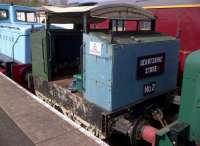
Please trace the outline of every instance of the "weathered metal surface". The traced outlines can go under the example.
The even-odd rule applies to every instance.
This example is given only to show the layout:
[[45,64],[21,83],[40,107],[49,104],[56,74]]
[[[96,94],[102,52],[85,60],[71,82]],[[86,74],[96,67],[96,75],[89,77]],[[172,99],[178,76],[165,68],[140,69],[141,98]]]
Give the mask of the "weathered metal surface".
[[112,112],[108,112],[108,111],[102,109],[98,106],[89,102],[83,98],[83,95],[77,92],[75,93],[71,93],[67,88],[72,81],[73,78],[67,78],[61,79],[56,81],[48,82],[38,77],[34,77],[34,82],[36,93],[36,94],[53,107],[54,107],[59,111],[60,111],[65,115],[70,118],[95,135],[101,138],[106,138],[110,135],[112,134],[112,130],[109,129],[113,129],[113,123],[120,117],[128,114],[138,116],[138,113],[142,113],[147,110],[148,110],[148,107],[152,107],[152,105],[160,106],[163,105],[166,100],[167,96],[165,95],[145,99],[140,100],[122,108]]
[[45,79],[46,80],[48,80],[50,75],[49,74],[48,61],[47,57],[50,56],[47,54],[49,54],[46,48],[47,46],[46,40],[47,41],[46,35],[46,31],[44,30],[42,31],[35,32],[31,34],[31,44],[33,49],[32,50],[32,70],[34,75],[37,75]]
[[71,91],[67,89],[72,80],[72,78],[65,78],[67,79],[52,82],[48,82],[36,76],[34,76],[34,84],[35,90],[41,93],[46,97],[55,102],[60,106],[61,106],[82,118],[82,119],[95,126],[99,129],[101,129],[102,123],[102,113],[106,113],[106,111],[91,103],[85,100],[81,94],[79,93],[71,93]]
[[1,75],[0,76],[0,108],[1,106],[0,113],[0,145],[4,146],[17,146],[15,145],[25,146],[29,145],[30,146],[34,145],[41,146],[67,146],[65,145],[74,146],[97,146],[98,144],[94,141],[82,133],[77,129],[69,124],[47,108],[35,100],[28,94],[18,87],[13,83]]
[[[168,92],[175,89],[176,85],[178,62],[178,51],[179,47],[178,42],[175,38],[153,33],[125,34],[127,35],[119,34],[114,35],[114,43],[109,43],[109,35],[98,32],[93,32],[83,35],[84,52],[83,63],[83,79],[84,95],[85,99],[108,111],[114,111],[129,105],[143,98],[154,97]],[[94,53],[92,52],[95,47],[98,52]],[[156,68],[154,71],[146,70],[152,68]],[[134,41],[133,36],[139,40],[141,41]],[[151,63],[148,63],[151,59],[155,60]],[[163,58],[159,61],[154,61],[159,58]]]

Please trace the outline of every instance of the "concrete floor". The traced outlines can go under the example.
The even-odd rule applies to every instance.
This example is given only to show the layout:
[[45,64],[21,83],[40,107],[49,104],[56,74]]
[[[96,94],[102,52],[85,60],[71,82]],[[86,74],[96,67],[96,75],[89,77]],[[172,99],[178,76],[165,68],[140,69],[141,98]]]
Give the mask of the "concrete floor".
[[25,92],[12,83],[4,77],[0,75],[0,146],[31,146],[35,145],[40,146],[98,146],[99,144],[85,135],[76,128],[71,126],[71,125],[54,113],[32,98]]

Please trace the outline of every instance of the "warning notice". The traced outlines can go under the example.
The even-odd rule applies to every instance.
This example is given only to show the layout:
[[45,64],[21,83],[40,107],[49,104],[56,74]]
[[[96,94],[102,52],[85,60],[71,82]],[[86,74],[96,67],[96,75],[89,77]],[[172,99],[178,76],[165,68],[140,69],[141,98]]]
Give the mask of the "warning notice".
[[99,42],[90,42],[90,44],[89,53],[96,56],[101,56],[102,44]]

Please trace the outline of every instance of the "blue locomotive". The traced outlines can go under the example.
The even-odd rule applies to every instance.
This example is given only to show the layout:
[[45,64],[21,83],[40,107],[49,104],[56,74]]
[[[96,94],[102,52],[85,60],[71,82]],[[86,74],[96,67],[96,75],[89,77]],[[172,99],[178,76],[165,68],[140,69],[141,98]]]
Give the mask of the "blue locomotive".
[[[167,109],[165,105],[170,97],[165,95],[176,90],[176,85],[178,65],[178,58],[179,42],[176,38],[155,32],[156,18],[155,16],[141,8],[127,3],[101,3],[103,4],[74,6],[65,8],[61,8],[46,6],[47,14],[47,24],[46,29],[32,33],[31,37],[32,49],[32,64],[34,87],[37,95],[71,118],[99,136],[108,137],[115,131],[128,135],[131,139],[137,141],[137,130],[142,124],[148,124],[148,119],[163,124],[165,120],[153,120],[151,115],[155,112],[155,117],[161,116],[163,109]],[[69,29],[51,29],[51,24],[60,24],[58,23],[73,24],[73,28]],[[132,30],[125,28],[127,20],[132,26]],[[104,27],[97,27],[101,23],[105,23]]]
[[31,51],[30,36],[32,32],[32,30],[39,30],[43,28],[44,26],[38,23],[37,22],[36,13],[36,9],[34,8],[14,5],[12,4],[0,4],[0,55],[1,71],[5,73],[21,84],[25,86],[26,86],[27,82],[27,76],[31,71]]
[[[38,96],[58,110],[97,136],[108,140],[113,133],[117,133],[128,137],[131,145],[136,146],[143,145],[144,140],[154,146],[196,146],[199,141],[199,118],[195,117],[200,113],[199,107],[198,84],[198,67],[200,51],[193,53],[188,59],[186,66],[186,71],[184,77],[181,101],[178,96],[175,96],[178,65],[179,39],[155,32],[156,24],[156,17],[149,12],[141,8],[128,3],[88,3],[73,5],[66,8],[62,8],[46,6],[46,26],[37,23],[36,12],[34,8],[18,6],[10,4],[0,4],[0,71],[5,73],[23,85],[34,85],[35,92]],[[178,119],[178,109],[180,110]]]
[[[198,123],[199,119],[194,117],[199,114],[199,100],[194,100],[199,96],[195,96],[188,99],[188,93],[198,89],[182,90],[183,94],[180,105],[180,111],[179,118],[176,117],[178,113],[178,107],[177,105],[179,98],[174,95],[176,88],[178,65],[179,39],[155,32],[156,24],[156,17],[149,12],[141,8],[128,3],[117,3],[104,3],[100,4],[94,3],[77,4],[66,8],[62,8],[46,6],[46,26],[37,23],[36,10],[32,8],[6,4],[0,4],[0,63],[1,67],[0,71],[5,73],[23,85],[34,85],[35,92],[38,96],[64,114],[100,138],[108,138],[114,133],[119,133],[128,137],[132,145],[139,146],[141,142],[145,141],[155,146],[174,145],[194,146],[194,141],[199,141]],[[199,52],[191,55],[188,61],[186,71],[191,69],[196,73],[198,69],[194,64],[198,63]],[[191,77],[193,73],[187,72],[183,82],[188,86],[194,85],[196,80]],[[187,109],[187,101],[192,109]],[[173,99],[177,99],[176,103]],[[193,67],[188,65],[193,64]],[[183,140],[184,137],[187,141]]]

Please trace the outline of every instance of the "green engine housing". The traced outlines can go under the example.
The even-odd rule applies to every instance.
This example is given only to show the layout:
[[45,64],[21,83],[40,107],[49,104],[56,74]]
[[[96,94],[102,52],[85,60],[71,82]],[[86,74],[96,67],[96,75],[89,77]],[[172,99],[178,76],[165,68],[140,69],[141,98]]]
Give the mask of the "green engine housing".
[[185,64],[185,69],[183,79],[182,94],[180,100],[180,107],[179,116],[177,120],[168,126],[160,130],[156,133],[156,138],[154,146],[179,146],[179,143],[183,144],[184,146],[188,146],[192,145],[193,146],[195,142],[197,146],[198,145],[200,144],[200,50],[198,50],[198,51],[191,53],[188,57]]
[[189,138],[192,142],[193,140],[195,141],[199,143],[200,143],[200,51],[196,51],[191,54],[188,57],[186,61],[184,74],[181,99],[180,105],[179,120],[184,122],[190,125],[189,136]]

